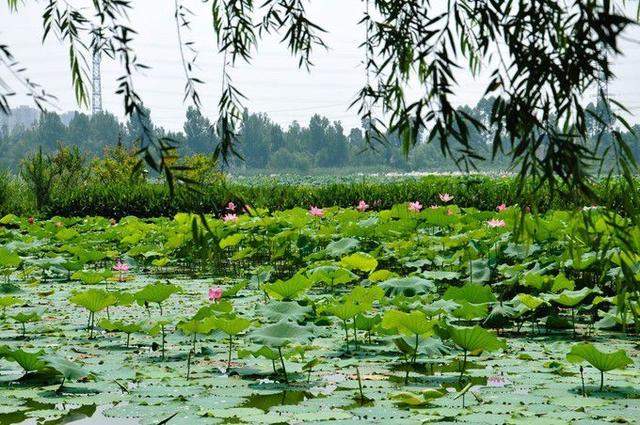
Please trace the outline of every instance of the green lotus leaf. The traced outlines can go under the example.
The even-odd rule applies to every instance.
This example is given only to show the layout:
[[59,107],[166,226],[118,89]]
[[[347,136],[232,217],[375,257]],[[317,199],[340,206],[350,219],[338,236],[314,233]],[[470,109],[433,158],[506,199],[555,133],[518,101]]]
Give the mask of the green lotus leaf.
[[499,339],[491,332],[479,326],[468,327],[448,326],[448,332],[449,336],[454,343],[463,350],[470,352],[479,350],[489,352],[496,351],[507,348],[505,341]]
[[341,302],[335,302],[331,304],[324,306],[322,310],[328,314],[336,317],[343,321],[349,320],[355,317],[359,313],[363,312],[362,306],[351,301],[345,301]]
[[250,327],[251,321],[241,317],[233,316],[235,317],[223,318],[225,317],[217,318],[213,318],[212,322],[215,328],[221,331],[230,336],[235,336],[241,333]]
[[453,312],[453,316],[460,319],[467,320],[482,319],[488,316],[488,304],[477,304],[471,303],[465,300],[456,301],[459,306]]
[[238,245],[244,238],[246,234],[240,233],[236,233],[226,237],[221,240],[220,239],[219,245],[221,249]]
[[16,362],[26,373],[42,371],[47,369],[47,363],[41,359],[45,352],[41,350],[34,352],[29,352],[21,349],[11,350],[6,347],[0,347],[0,357],[2,357],[9,361]]
[[387,310],[384,315],[381,324],[382,327],[386,329],[394,329],[403,334],[408,335],[431,336],[434,332],[434,325],[439,322],[435,319],[428,319],[426,315],[421,311],[415,310],[410,313],[403,312],[398,310]]
[[432,400],[445,396],[446,392],[442,390],[432,388],[428,388],[417,392],[404,391],[391,393],[389,396],[390,399],[399,404],[416,407],[428,405]]
[[136,300],[141,306],[144,302],[151,303],[155,303],[160,304],[166,300],[172,295],[181,292],[181,288],[176,285],[157,282],[159,283],[149,284],[134,294]]
[[179,322],[176,326],[177,329],[181,331],[186,335],[193,335],[195,334],[206,335],[212,332],[216,327],[215,321],[216,317],[210,316],[212,317],[206,317],[202,319],[193,319]]
[[20,304],[23,302],[20,299],[12,296],[3,296],[1,297],[0,298],[0,309],[2,309],[4,314],[4,310],[11,306]]
[[359,270],[365,272],[371,272],[375,270],[378,266],[378,262],[372,255],[362,252],[356,252],[341,259],[340,264],[344,267],[351,270]]
[[309,326],[301,326],[297,324],[286,321],[281,321],[275,324],[264,326],[253,331],[250,336],[251,339],[267,346],[278,348],[294,342],[303,343],[314,339],[313,328]]
[[21,259],[19,255],[15,253],[4,247],[0,247],[0,267],[7,268],[14,268],[19,266],[21,262]]
[[79,280],[83,283],[88,285],[95,284],[102,282],[113,275],[112,271],[108,270],[100,271],[88,271],[81,270],[74,272],[70,277],[75,280]]
[[586,361],[601,372],[606,372],[617,369],[623,369],[634,363],[623,349],[612,352],[606,352],[598,350],[592,343],[579,343],[574,345],[566,356],[567,360],[572,363],[580,363]]
[[382,320],[381,315],[377,314],[373,316],[367,316],[360,313],[355,316],[355,325],[357,329],[367,331],[372,331]]
[[209,317],[216,316],[220,314],[225,314],[229,313],[233,311],[233,305],[227,301],[224,300],[209,304],[200,308],[192,318],[192,319],[199,320]]
[[562,305],[568,307],[574,307],[583,301],[584,299],[595,291],[593,288],[585,287],[580,290],[574,291],[565,290],[557,295],[550,296],[549,299],[554,302]]
[[357,239],[345,237],[337,241],[332,241],[326,246],[325,251],[329,256],[336,257],[340,257],[355,250],[359,246],[359,242]]
[[425,271],[421,273],[423,277],[427,279],[436,281],[451,280],[455,280],[460,277],[460,273],[456,272],[448,271],[434,270],[436,271],[428,270],[430,271]]
[[379,282],[387,280],[398,276],[397,273],[395,273],[385,269],[380,269],[382,270],[377,270],[371,273],[368,277],[368,279],[372,282]]
[[40,321],[41,317],[42,311],[33,310],[29,312],[20,312],[16,314],[11,316],[12,319],[19,323],[30,323]]
[[240,291],[245,289],[248,285],[248,280],[244,279],[225,289],[222,295],[222,297],[226,299],[236,297]]
[[516,295],[515,300],[527,307],[528,310],[535,310],[543,304],[546,304],[546,301],[544,299],[528,294],[521,293],[521,294]]
[[432,281],[415,276],[407,276],[409,277],[393,278],[389,279],[383,282],[379,285],[385,292],[386,295],[390,297],[401,295],[408,297],[412,297],[418,295],[426,294],[430,292],[435,292],[436,288],[434,283]]
[[238,358],[244,358],[250,355],[254,357],[262,357],[274,361],[279,360],[279,354],[277,350],[274,350],[267,346],[262,346],[257,349],[238,349]]
[[471,270],[468,270],[471,276],[471,281],[476,284],[486,282],[490,280],[491,274],[491,269],[489,265],[487,259],[476,259],[471,261]]
[[140,332],[142,328],[141,324],[137,322],[132,322],[128,323],[120,320],[113,321],[103,318],[98,323],[99,326],[105,330],[111,332],[115,331],[124,333],[129,334]]
[[60,241],[64,241],[65,242],[78,237],[79,233],[74,229],[70,228],[64,228],[60,230],[55,234],[55,238]]
[[443,314],[448,314],[459,308],[459,304],[451,300],[439,299],[435,301],[424,306],[423,310],[429,315],[432,316]]
[[347,269],[342,267],[331,265],[324,266],[320,266],[309,270],[306,274],[313,283],[323,282],[330,285],[339,284],[345,284],[358,279],[358,276]]
[[104,290],[98,289],[91,289],[84,292],[74,294],[69,300],[72,303],[83,307],[93,313],[95,313],[103,310],[110,306],[115,305],[117,298],[112,294]]
[[489,303],[494,302],[497,300],[491,289],[491,287],[475,283],[467,283],[461,287],[454,287],[452,286],[448,288],[443,296],[443,299],[457,301],[465,301],[469,303],[476,304]]
[[511,319],[517,316],[517,312],[512,307],[505,304],[501,305],[496,303],[493,307],[490,313],[486,317],[482,324],[485,327],[493,329],[502,329],[506,327],[511,323]]
[[135,300],[135,295],[129,292],[124,291],[121,291],[117,292],[111,292],[116,298],[116,305],[119,306],[130,306]]
[[44,362],[47,366],[57,371],[63,376],[65,380],[76,380],[84,378],[90,375],[89,371],[66,359],[57,355],[51,354],[41,355],[40,360]]
[[286,281],[278,280],[271,284],[267,284],[263,285],[263,288],[268,295],[279,300],[292,300],[308,290],[314,283],[299,272],[290,279]]
[[564,273],[560,273],[553,279],[553,284],[551,288],[551,292],[557,293],[561,291],[566,290],[573,291],[575,287],[574,281],[567,278]]
[[354,303],[361,306],[362,310],[366,311],[372,309],[373,303],[381,300],[384,296],[384,290],[380,287],[375,285],[368,287],[356,286],[351,292],[344,297],[345,301]]
[[281,320],[286,320],[296,322],[301,322],[308,315],[312,312],[312,308],[307,306],[302,306],[294,301],[287,302],[285,301],[271,301],[265,305],[260,306],[258,309],[259,315],[271,322],[277,322]]

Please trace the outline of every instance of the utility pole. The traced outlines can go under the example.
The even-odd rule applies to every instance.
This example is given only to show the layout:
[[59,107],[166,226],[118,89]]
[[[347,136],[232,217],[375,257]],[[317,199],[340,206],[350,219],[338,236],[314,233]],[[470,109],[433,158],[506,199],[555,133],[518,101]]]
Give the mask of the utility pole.
[[94,41],[92,71],[92,114],[96,114],[102,112],[101,78],[101,47],[97,38],[94,34]]

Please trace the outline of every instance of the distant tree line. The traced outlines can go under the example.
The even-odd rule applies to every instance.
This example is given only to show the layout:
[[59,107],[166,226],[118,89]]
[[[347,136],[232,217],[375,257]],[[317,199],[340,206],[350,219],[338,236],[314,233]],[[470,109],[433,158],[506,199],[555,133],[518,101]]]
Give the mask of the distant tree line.
[[[400,139],[391,135],[385,144],[367,144],[362,128],[345,129],[339,121],[332,121],[318,114],[313,115],[306,127],[295,121],[286,128],[272,121],[267,114],[245,111],[237,149],[240,157],[232,159],[229,168],[241,172],[308,172],[320,168],[343,168],[391,171],[446,171],[455,170],[456,151],[445,157],[438,142],[417,144],[407,159],[403,154]],[[45,152],[54,152],[60,145],[77,147],[87,155],[101,157],[106,149],[119,145],[132,148],[144,124],[157,136],[170,138],[178,142],[179,155],[211,154],[219,141],[211,128],[212,123],[195,108],[188,107],[182,131],[172,132],[153,124],[150,111],[146,123],[133,117],[123,124],[115,115],[108,112],[91,115],[78,112],[60,115],[54,112],[31,114],[21,106],[21,114],[37,119],[29,125],[16,120],[0,122],[0,168],[17,169],[22,159],[29,153],[41,148]],[[498,152],[493,162],[491,147],[494,133],[489,129],[483,132],[475,131],[470,139],[473,149],[489,161],[477,161],[478,169],[485,171],[506,170],[510,165],[507,152]],[[463,105],[460,109],[483,123],[488,123],[493,103],[492,99],[482,99],[473,107]],[[591,120],[588,124],[595,135],[602,123]],[[640,158],[640,149],[632,144],[636,158]]]

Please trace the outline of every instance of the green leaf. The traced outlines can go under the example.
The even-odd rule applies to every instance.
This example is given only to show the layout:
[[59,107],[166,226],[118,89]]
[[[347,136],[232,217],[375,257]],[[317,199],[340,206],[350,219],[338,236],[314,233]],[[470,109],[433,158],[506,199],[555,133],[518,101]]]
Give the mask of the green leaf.
[[270,301],[268,304],[260,306],[258,310],[259,314],[271,322],[277,322],[281,320],[286,320],[294,322],[301,322],[308,315],[312,312],[312,308],[310,307],[300,305],[294,301],[287,302],[283,301]]
[[479,326],[467,327],[449,326],[448,331],[451,339],[456,345],[462,349],[470,352],[480,350],[490,352],[502,349],[506,349],[507,345],[504,341],[499,339],[491,332],[484,329]]
[[293,300],[310,288],[314,283],[299,272],[290,279],[286,281],[278,280],[271,284],[267,284],[263,285],[263,288],[268,295],[279,300]]
[[0,357],[2,357],[9,361],[17,362],[25,372],[33,372],[42,371],[47,368],[47,364],[42,359],[44,352],[43,350],[32,352],[25,351],[21,349],[12,350],[8,350],[7,347],[0,347]]
[[325,266],[320,266],[309,270],[307,274],[313,283],[323,282],[331,285],[348,283],[357,279],[359,277],[346,268],[330,265]]
[[570,291],[574,290],[575,286],[574,281],[570,280],[566,277],[564,273],[559,273],[554,279],[551,291],[555,293],[565,290],[569,290]]
[[403,334],[408,335],[431,336],[434,332],[434,325],[439,321],[436,319],[428,319],[426,315],[421,311],[415,310],[410,313],[406,313],[398,310],[387,310],[384,315],[381,324],[382,327],[386,329],[394,329]]
[[224,318],[213,318],[212,322],[216,329],[218,329],[226,334],[230,336],[236,336],[250,327],[251,323],[252,322],[248,320],[237,316],[236,317]]
[[334,257],[340,257],[346,254],[355,250],[359,245],[359,240],[352,238],[343,238],[339,240],[331,242],[326,246],[325,250],[328,255]]
[[264,326],[252,332],[250,336],[251,339],[267,346],[276,348],[284,346],[293,342],[303,343],[312,340],[314,336],[312,327],[306,326],[302,326],[286,321],[281,321],[275,324]]
[[20,256],[4,247],[0,247],[0,266],[8,268],[14,268],[19,266],[21,262]]
[[90,285],[93,284],[97,284],[105,280],[114,274],[109,270],[99,271],[86,271],[80,270],[75,272],[70,277],[75,280],[80,280],[82,283]]
[[572,363],[579,363],[586,361],[601,372],[606,372],[617,369],[623,369],[634,363],[628,356],[626,352],[622,349],[612,352],[605,352],[598,350],[595,346],[590,343],[579,343],[574,345],[566,356],[567,360]]
[[391,393],[389,396],[390,399],[399,404],[416,407],[428,405],[432,400],[445,396],[446,392],[438,389],[428,388],[417,392],[404,391]]
[[69,299],[70,302],[85,308],[91,312],[95,313],[103,310],[110,306],[115,305],[117,300],[114,295],[106,291],[98,289],[90,289],[88,291],[77,293]]
[[568,307],[574,307],[583,301],[584,299],[595,291],[593,288],[585,287],[580,290],[576,291],[565,290],[559,294],[554,296],[550,296],[549,299],[554,302],[562,305]]
[[353,270],[358,270],[366,272],[371,272],[376,269],[378,265],[378,261],[374,257],[369,254],[361,252],[357,252],[352,254],[341,259],[340,264],[348,269]]
[[389,279],[383,282],[379,285],[385,292],[386,295],[390,297],[401,295],[408,297],[412,297],[418,295],[426,294],[430,292],[435,292],[436,288],[433,282],[416,276],[410,276],[406,277]]
[[52,354],[42,355],[40,359],[49,367],[57,371],[67,380],[76,380],[84,378],[88,376],[90,372],[74,363],[62,357]]
[[181,288],[176,285],[158,282],[154,284],[149,284],[133,295],[140,305],[145,302],[150,303],[162,303],[172,295],[181,292]]
[[443,299],[448,300],[461,301],[465,301],[469,303],[478,304],[495,302],[497,300],[490,287],[475,283],[468,283],[461,287],[456,287],[452,286],[448,288],[443,296]]

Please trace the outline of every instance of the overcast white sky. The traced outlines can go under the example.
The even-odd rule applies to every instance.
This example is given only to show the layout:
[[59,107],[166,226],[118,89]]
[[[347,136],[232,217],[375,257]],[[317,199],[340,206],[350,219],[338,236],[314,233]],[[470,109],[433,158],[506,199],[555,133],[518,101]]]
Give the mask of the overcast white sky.
[[[232,72],[235,83],[250,99],[245,103],[253,112],[266,112],[277,122],[287,126],[293,119],[305,123],[316,112],[341,122],[348,128],[360,124],[356,109],[349,111],[348,107],[366,78],[362,64],[363,51],[357,47],[364,39],[364,29],[356,24],[363,14],[364,2],[360,0],[322,0],[310,2],[310,16],[329,30],[324,38],[330,48],[326,51],[317,51],[314,60],[316,67],[309,73],[298,69],[296,60],[291,58],[286,48],[273,39],[264,41],[251,66],[241,65]],[[182,127],[186,106],[183,100],[184,77],[177,42],[172,0],[136,0],[134,10],[130,17],[133,27],[139,31],[135,46],[140,60],[153,68],[136,79],[136,86],[147,106],[151,108],[153,121],[166,128],[176,130]],[[54,40],[41,45],[43,3],[31,0],[21,7],[17,14],[10,14],[5,1],[0,2],[0,42],[8,44],[19,61],[28,68],[28,75],[58,97],[58,107],[63,111],[77,109],[71,87],[66,49]],[[192,32],[188,35],[200,50],[198,75],[208,83],[200,89],[205,111],[210,118],[214,118],[220,92],[222,57],[217,52],[210,22],[210,4],[204,4],[199,0],[184,0],[184,4],[196,13]],[[616,80],[610,84],[610,93],[633,109],[636,114],[640,112],[640,30],[634,29],[625,34],[630,40],[623,43],[624,56],[615,60]],[[104,57],[102,68],[103,108],[122,117],[121,98],[115,94],[115,78],[122,74],[117,64]],[[484,91],[483,83],[460,73],[456,100],[460,103],[475,104]],[[13,106],[28,103],[28,98],[21,93],[10,100]]]

